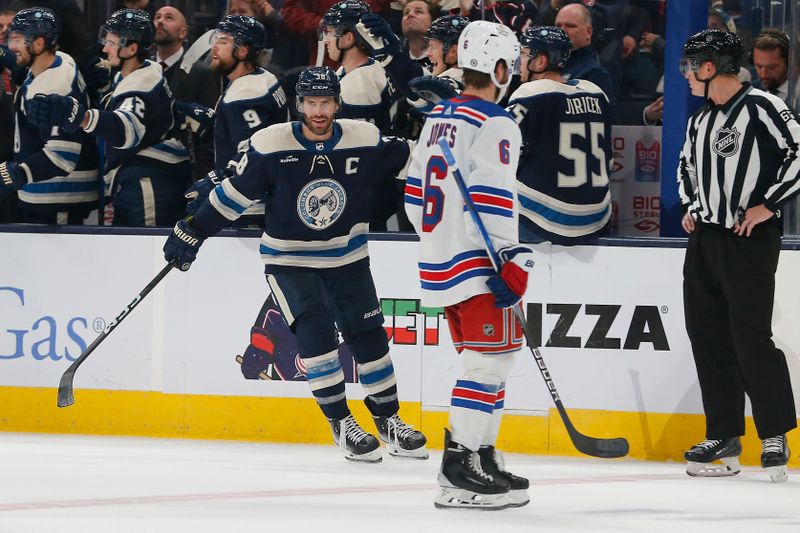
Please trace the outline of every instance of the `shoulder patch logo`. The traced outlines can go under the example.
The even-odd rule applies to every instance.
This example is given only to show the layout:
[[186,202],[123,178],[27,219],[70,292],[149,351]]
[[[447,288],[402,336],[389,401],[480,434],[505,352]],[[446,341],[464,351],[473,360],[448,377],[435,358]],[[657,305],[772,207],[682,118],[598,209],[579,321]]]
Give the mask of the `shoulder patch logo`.
[[345,191],[341,184],[330,178],[322,178],[310,182],[300,191],[297,201],[297,211],[300,218],[307,227],[316,230],[324,230],[333,224],[341,215],[345,207],[347,199]]
[[740,134],[736,128],[720,128],[716,133],[715,139],[713,143],[713,148],[714,152],[723,157],[729,157],[735,154],[739,148],[739,140]]

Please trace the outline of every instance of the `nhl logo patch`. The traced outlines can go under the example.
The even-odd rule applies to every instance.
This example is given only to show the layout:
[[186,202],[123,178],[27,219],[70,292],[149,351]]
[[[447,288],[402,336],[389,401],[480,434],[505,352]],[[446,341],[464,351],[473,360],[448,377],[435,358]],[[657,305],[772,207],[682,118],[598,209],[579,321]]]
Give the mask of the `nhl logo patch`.
[[313,230],[324,230],[336,221],[342,213],[346,204],[346,194],[344,188],[337,181],[330,178],[316,179],[309,183],[300,191],[297,201],[297,212],[304,224]]
[[716,133],[715,139],[713,143],[713,148],[714,152],[723,157],[729,157],[733,155],[738,151],[740,134],[736,128],[720,128]]
[[485,336],[493,336],[494,334],[494,328],[493,324],[484,324],[483,327],[483,332]]

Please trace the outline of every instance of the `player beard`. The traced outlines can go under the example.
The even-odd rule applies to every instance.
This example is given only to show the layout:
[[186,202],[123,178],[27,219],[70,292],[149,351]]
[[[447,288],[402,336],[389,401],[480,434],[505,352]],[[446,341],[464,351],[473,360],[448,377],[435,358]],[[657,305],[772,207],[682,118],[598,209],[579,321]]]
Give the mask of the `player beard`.
[[333,116],[318,115],[313,117],[305,116],[304,121],[305,125],[311,130],[313,134],[320,136],[326,134],[331,130],[335,117]]
[[213,72],[222,76],[226,76],[230,74],[237,66],[237,62],[233,59],[228,60],[224,60],[218,56],[216,58],[212,58],[210,68]]

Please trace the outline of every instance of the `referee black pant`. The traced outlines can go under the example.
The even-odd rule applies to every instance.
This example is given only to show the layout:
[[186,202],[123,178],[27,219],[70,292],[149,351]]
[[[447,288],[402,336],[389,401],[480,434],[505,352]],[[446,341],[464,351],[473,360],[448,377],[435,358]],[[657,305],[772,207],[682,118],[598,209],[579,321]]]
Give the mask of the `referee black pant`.
[[706,439],[720,439],[745,435],[745,393],[749,397],[759,438],[763,439],[788,432],[797,425],[792,389],[785,355],[773,344],[771,327],[774,301],[775,276],[781,244],[779,225],[773,220],[755,226],[750,237],[738,237],[732,230],[710,225],[697,224],[695,231],[690,235],[684,263],[684,305],[687,332],[691,343],[699,380],[706,419]]

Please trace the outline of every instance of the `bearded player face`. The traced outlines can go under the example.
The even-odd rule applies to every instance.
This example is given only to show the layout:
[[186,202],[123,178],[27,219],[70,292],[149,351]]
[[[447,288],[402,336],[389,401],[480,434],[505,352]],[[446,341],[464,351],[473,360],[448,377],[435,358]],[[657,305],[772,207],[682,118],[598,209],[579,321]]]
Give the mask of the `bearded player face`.
[[304,123],[315,135],[323,135],[331,130],[336,113],[339,109],[339,105],[336,98],[329,96],[309,96],[304,98],[301,103]]

